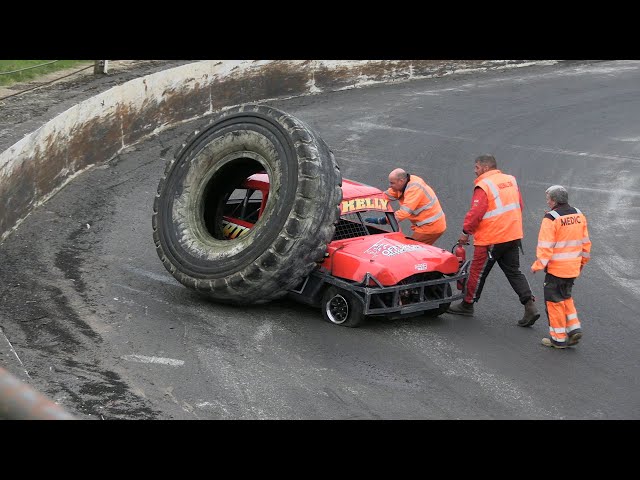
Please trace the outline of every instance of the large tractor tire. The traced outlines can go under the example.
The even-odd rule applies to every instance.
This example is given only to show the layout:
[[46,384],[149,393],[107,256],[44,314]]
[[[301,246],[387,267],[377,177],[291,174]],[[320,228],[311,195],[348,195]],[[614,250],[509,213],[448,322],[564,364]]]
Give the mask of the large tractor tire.
[[[292,115],[266,105],[245,105],[229,109],[217,115],[202,130],[192,133],[166,167],[155,198],[152,222],[156,251],[167,270],[182,284],[222,303],[243,304],[263,303],[283,296],[293,288],[323,260],[327,245],[331,241],[339,215],[339,206],[342,196],[340,171],[332,153],[323,140],[307,125]],[[249,176],[258,172],[267,173],[270,183],[268,199],[263,214],[248,233],[233,239],[225,238],[222,229],[222,213],[224,205],[236,187]]]

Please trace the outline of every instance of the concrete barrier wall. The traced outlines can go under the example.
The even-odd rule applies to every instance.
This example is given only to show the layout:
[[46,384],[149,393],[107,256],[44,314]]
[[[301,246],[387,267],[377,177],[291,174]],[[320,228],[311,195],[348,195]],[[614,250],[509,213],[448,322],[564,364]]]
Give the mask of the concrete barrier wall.
[[533,63],[524,61],[411,61],[407,60],[351,61],[305,61],[281,60],[273,61],[197,61],[132,80],[101,93],[68,109],[0,154],[0,243],[14,230],[34,208],[45,202],[78,174],[90,167],[110,160],[124,149],[175,124],[196,119],[241,103],[255,102],[355,88],[375,83],[400,81],[459,72],[524,66]]

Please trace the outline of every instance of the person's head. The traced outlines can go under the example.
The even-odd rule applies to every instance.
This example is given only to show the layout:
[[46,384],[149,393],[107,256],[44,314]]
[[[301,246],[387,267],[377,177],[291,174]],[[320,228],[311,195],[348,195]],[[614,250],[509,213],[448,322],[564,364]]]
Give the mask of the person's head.
[[551,185],[545,192],[547,204],[551,210],[552,209],[559,205],[568,204],[568,193],[566,189],[561,185]]
[[480,156],[476,158],[475,163],[475,173],[477,177],[485,173],[490,170],[497,169],[497,164],[496,160],[494,156],[485,154]]
[[408,180],[408,175],[404,169],[397,168],[390,172],[389,177],[389,184],[390,188],[397,192],[401,192],[405,186]]

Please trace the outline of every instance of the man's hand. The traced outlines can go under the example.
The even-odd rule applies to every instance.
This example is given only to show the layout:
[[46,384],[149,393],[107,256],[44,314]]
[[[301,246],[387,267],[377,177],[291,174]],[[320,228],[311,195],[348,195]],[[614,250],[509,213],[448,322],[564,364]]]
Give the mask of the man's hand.
[[469,235],[463,233],[459,238],[457,243],[460,245],[468,245],[469,243]]
[[367,217],[363,219],[365,222],[374,224],[378,224],[382,225],[387,224],[387,220],[386,217],[378,217],[380,218],[372,217]]
[[535,271],[533,267],[531,267],[531,273],[534,274],[536,273],[536,269]]

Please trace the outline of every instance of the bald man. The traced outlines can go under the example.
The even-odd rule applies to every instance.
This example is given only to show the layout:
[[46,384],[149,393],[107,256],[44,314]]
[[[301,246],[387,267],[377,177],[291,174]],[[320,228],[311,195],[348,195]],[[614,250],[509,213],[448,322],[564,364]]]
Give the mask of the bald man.
[[[390,200],[399,202],[400,206],[394,213],[397,221],[407,220],[411,221],[412,239],[431,245],[446,231],[446,218],[439,201],[433,189],[420,177],[414,174],[410,174],[400,168],[395,168],[389,175],[389,188],[385,193]],[[386,218],[382,217],[382,221],[386,222]]]

